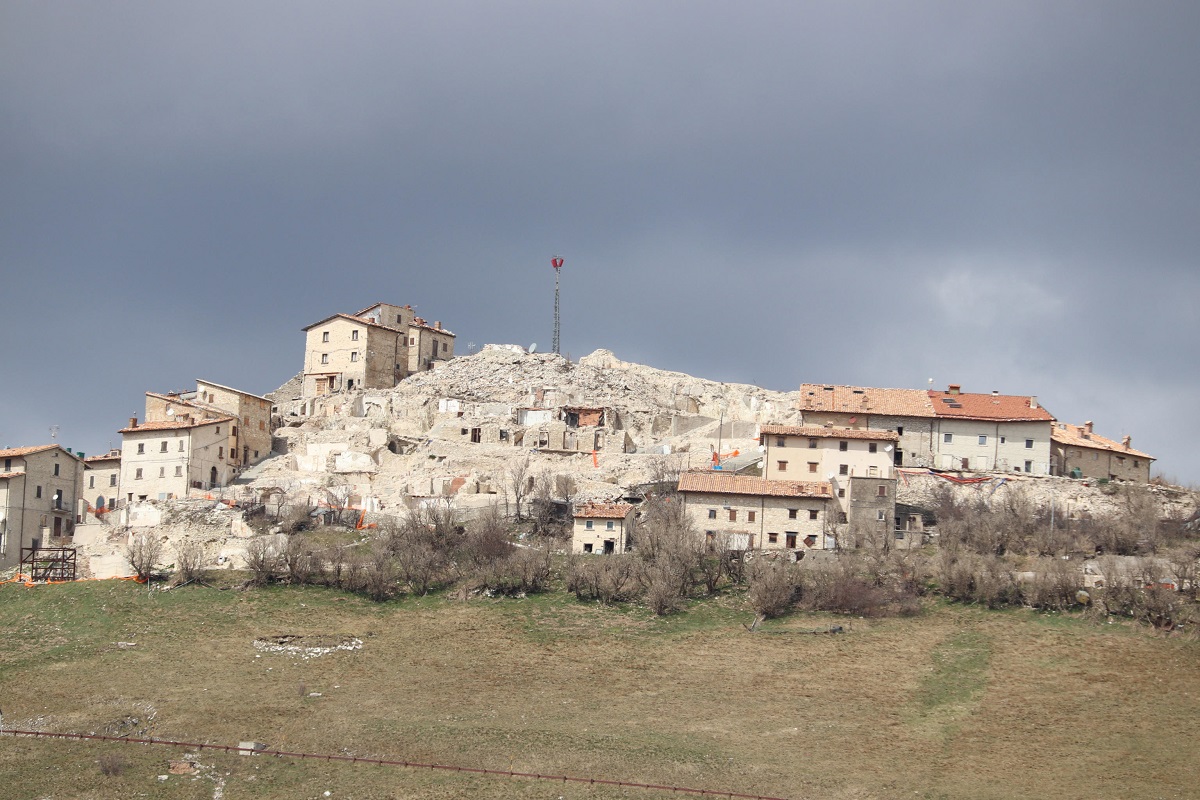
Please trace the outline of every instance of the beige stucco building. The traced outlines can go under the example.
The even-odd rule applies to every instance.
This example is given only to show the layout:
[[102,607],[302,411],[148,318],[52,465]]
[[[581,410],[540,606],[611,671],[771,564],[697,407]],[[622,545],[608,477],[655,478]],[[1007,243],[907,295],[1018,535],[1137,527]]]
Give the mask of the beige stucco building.
[[239,421],[232,417],[200,418],[179,414],[173,420],[139,423],[133,418],[130,426],[119,431],[123,436],[120,485],[126,503],[142,500],[162,500],[186,497],[189,489],[206,490],[226,485],[236,475],[236,465],[230,457],[230,430]]
[[625,552],[629,548],[631,531],[634,518],[634,506],[626,503],[587,503],[575,508],[572,539],[572,554],[597,553],[609,554]]
[[84,468],[83,459],[58,444],[0,450],[0,569],[8,569],[20,563],[22,548],[55,546],[54,540],[69,537],[74,529],[77,500],[83,482]]
[[831,534],[832,492],[829,482],[814,481],[772,480],[762,477],[737,475],[715,471],[704,470],[682,473],[677,487],[687,512],[698,530],[702,531],[709,542],[729,550],[798,550],[831,548],[835,541]]
[[1143,483],[1149,483],[1151,465],[1155,458],[1132,448],[1130,436],[1124,436],[1120,443],[1095,434],[1092,421],[1086,421],[1083,426],[1056,422],[1052,430],[1052,473],[1061,476],[1131,481]]
[[120,497],[120,484],[121,450],[113,449],[110,453],[84,458],[83,488],[81,493],[83,513],[102,514],[116,507]]
[[306,341],[302,396],[308,398],[341,391],[392,387],[407,375],[431,369],[439,362],[453,358],[455,334],[443,328],[440,322],[429,324],[409,307],[378,303],[353,315],[339,313],[304,328]]

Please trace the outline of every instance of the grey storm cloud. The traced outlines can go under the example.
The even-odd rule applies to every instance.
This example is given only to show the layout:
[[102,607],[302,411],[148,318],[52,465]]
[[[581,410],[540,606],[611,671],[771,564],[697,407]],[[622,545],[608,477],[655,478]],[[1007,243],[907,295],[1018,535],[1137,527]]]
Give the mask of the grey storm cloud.
[[1106,436],[1131,433],[1169,475],[1200,482],[1193,436],[1179,438],[1172,404],[1200,391],[1196,204],[1200,6],[1187,3],[1042,3],[370,2],[52,3],[8,1],[0,9],[0,285],[4,305],[0,445],[39,443],[57,423],[63,440],[95,452],[140,405],[142,391],[182,388],[199,376],[263,392],[300,369],[302,325],[381,300],[411,302],[470,341],[549,342],[552,290],[549,256],[563,252],[563,346],[578,356],[598,346],[656,366],[787,389],[804,381],[921,387],[955,381],[972,390],[1037,394],[1061,420],[1093,419]]

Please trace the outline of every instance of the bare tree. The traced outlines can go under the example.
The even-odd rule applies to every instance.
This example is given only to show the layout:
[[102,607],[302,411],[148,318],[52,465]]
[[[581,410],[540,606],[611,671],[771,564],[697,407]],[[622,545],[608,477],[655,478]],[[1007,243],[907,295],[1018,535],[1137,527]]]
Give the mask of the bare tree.
[[155,564],[161,559],[162,547],[158,539],[146,532],[133,537],[126,547],[126,557],[138,578],[144,581],[149,580],[153,572]]
[[522,458],[511,462],[506,471],[508,484],[512,494],[515,507],[515,517],[519,523],[522,519],[522,503],[529,489],[528,483],[530,466],[530,459],[528,455]]
[[792,605],[799,583],[799,578],[796,566],[792,563],[779,559],[755,559],[749,570],[749,586],[747,597],[751,605],[758,614],[765,618],[778,617],[787,611]]
[[250,539],[245,546],[245,557],[247,568],[252,572],[252,582],[258,585],[264,585],[275,579],[279,571],[280,565],[280,555],[273,541],[273,537],[266,536]]
[[202,543],[194,540],[188,540],[179,544],[176,548],[176,566],[179,577],[185,583],[197,579],[201,576],[205,559],[205,549]]
[[575,478],[568,473],[558,473],[554,479],[554,495],[568,505],[572,503],[574,497],[577,490],[577,486]]

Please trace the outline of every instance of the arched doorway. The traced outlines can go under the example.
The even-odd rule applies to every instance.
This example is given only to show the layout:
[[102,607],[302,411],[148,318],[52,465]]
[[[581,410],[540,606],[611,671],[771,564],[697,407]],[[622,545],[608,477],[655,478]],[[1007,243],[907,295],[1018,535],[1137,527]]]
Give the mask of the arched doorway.
[[214,465],[210,471],[210,486],[214,487],[218,485],[218,473],[217,469]]

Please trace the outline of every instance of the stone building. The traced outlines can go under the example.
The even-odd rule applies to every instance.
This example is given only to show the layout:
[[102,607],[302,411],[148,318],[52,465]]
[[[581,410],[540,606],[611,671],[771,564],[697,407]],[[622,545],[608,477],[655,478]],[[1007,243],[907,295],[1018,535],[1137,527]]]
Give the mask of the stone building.
[[1087,421],[1082,426],[1056,422],[1052,430],[1052,451],[1051,456],[1053,474],[1060,476],[1132,481],[1142,483],[1149,483],[1151,463],[1155,460],[1152,456],[1131,448],[1131,436],[1124,436],[1120,443],[1095,434],[1092,421]]
[[831,511],[836,514],[830,483],[817,481],[769,480],[765,478],[705,470],[682,473],[677,487],[686,511],[699,531],[703,531],[707,541],[725,549],[742,551],[763,550],[800,550],[833,548]]
[[84,458],[83,488],[81,494],[84,514],[102,514],[117,507],[120,496],[120,484],[121,450],[113,449],[106,454]]
[[75,523],[75,511],[85,472],[83,458],[56,444],[0,450],[0,569],[7,569],[20,564],[21,548],[54,546],[54,540],[71,536]]
[[302,389],[302,397],[311,398],[335,392],[362,389],[391,388],[408,375],[431,369],[439,362],[453,359],[455,334],[443,328],[440,322],[430,324],[414,313],[412,307],[378,303],[353,315],[338,313],[306,327],[306,342]]
[[572,553],[598,553],[609,554],[626,552],[630,545],[630,535],[634,518],[634,506],[626,503],[585,503],[575,509],[574,514],[572,541]]
[[239,421],[231,416],[208,418],[179,414],[171,420],[139,423],[136,418],[132,418],[128,427],[122,429],[122,453],[120,483],[125,502],[144,500],[163,500],[186,497],[189,489],[207,490],[226,485],[236,475],[236,465],[230,453],[231,430]]

